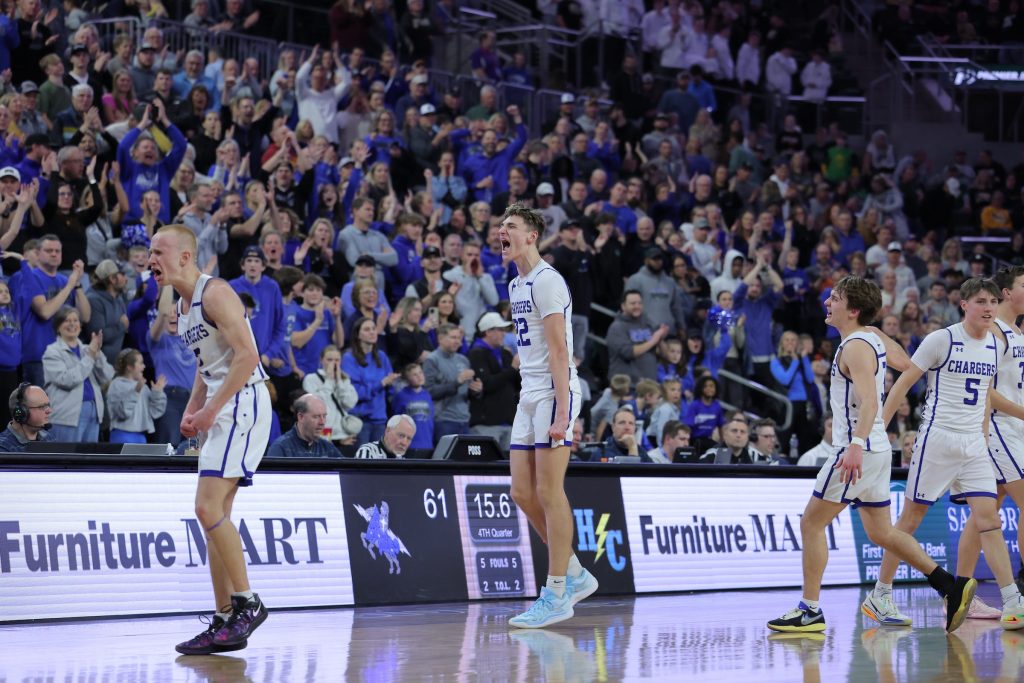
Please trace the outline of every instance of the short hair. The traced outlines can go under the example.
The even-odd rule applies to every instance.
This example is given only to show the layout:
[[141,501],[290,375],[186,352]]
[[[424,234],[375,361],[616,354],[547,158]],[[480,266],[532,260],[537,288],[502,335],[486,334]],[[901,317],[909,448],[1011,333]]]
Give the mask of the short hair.
[[79,95],[87,92],[88,94],[92,95],[94,94],[93,89],[90,85],[86,84],[76,84],[72,89],[71,93],[73,98]]
[[882,306],[881,292],[877,284],[872,281],[856,276],[846,276],[834,285],[833,291],[844,298],[848,309],[858,310],[857,322],[862,325],[866,325],[873,321]]
[[692,434],[691,428],[687,425],[677,420],[668,420],[663,426],[661,434],[661,439],[659,443],[663,445],[666,439],[676,436],[681,430],[687,432],[688,434]]
[[164,234],[173,235],[176,239],[179,249],[183,252],[189,252],[195,258],[198,249],[196,235],[190,228],[180,224],[172,224],[161,227],[156,234]]
[[283,295],[288,295],[297,283],[302,282],[304,278],[304,274],[302,270],[293,266],[282,266],[273,276],[281,289]]
[[308,274],[303,279],[303,290],[311,288],[317,288],[322,291],[326,291],[327,287],[323,278],[314,274]]
[[411,362],[404,365],[401,371],[403,377],[405,377],[414,370],[418,368],[422,368],[422,365],[418,362]]
[[71,314],[79,315],[81,321],[81,316],[76,308],[69,306],[63,306],[55,313],[52,319],[52,327],[55,332],[59,334],[59,329],[61,326]]
[[991,279],[1000,291],[1000,299],[1002,299],[1001,292],[1005,289],[1012,289],[1014,283],[1017,278],[1024,276],[1024,266],[1010,266],[1012,267],[1003,268],[996,272]]
[[416,427],[415,421],[411,416],[404,414],[397,414],[388,419],[385,427],[389,430],[396,429],[403,420],[408,421],[415,431]]
[[406,225],[418,225],[422,227],[425,225],[425,221],[423,217],[419,215],[411,213],[403,213],[398,216],[395,223],[396,229],[398,229]]
[[661,387],[657,382],[651,379],[645,378],[639,381],[636,386],[636,393],[638,397],[646,394],[655,393],[660,393]]
[[310,399],[320,400],[326,407],[326,403],[319,397],[313,394],[304,394],[296,399],[292,405],[293,413],[297,416],[301,413],[307,413],[310,409]]
[[626,395],[632,390],[632,381],[630,376],[626,374],[614,374],[610,379],[609,384],[613,394]]
[[758,430],[764,427],[770,427],[774,430],[777,426],[774,420],[770,418],[761,418],[754,421],[750,426],[752,431],[756,435]]
[[81,150],[76,146],[69,145],[60,148],[57,153],[57,158],[58,164],[63,164],[74,154],[82,154]]
[[56,234],[52,233],[46,233],[38,239],[39,246],[41,247],[42,243],[46,241],[51,241],[55,242],[62,243],[60,238]]
[[628,404],[616,408],[612,416],[612,424],[616,421],[617,416],[621,413],[627,413],[635,419],[636,419],[636,415],[632,407]]
[[373,200],[365,196],[357,197],[353,202],[352,207],[352,211],[356,211],[358,210],[368,203],[373,203]]
[[439,338],[447,335],[453,331],[457,329],[461,330],[460,326],[453,323],[442,323],[437,329],[437,337]]
[[961,301],[967,301],[976,295],[984,291],[994,296],[998,299],[1002,298],[1001,290],[997,286],[991,279],[985,278],[971,278],[963,282],[960,288]]
[[627,289],[622,293],[621,303],[624,304],[630,295],[636,295],[641,297],[642,300],[644,294],[640,291],[635,289]]
[[341,353],[339,347],[334,344],[327,344],[321,351],[319,357],[321,359],[323,359],[325,355],[329,352],[336,352]]
[[521,203],[516,202],[508,206],[504,212],[502,222],[511,217],[518,217],[523,220],[528,231],[530,231],[542,234],[546,228],[546,223],[543,215],[539,212]]

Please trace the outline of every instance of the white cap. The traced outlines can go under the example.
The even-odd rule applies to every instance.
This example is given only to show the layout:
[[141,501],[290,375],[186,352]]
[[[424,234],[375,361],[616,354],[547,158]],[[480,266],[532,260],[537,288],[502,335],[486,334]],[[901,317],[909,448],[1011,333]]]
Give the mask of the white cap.
[[902,252],[902,246],[899,242],[893,241],[888,244],[887,251],[897,251]]
[[554,195],[554,189],[552,183],[544,182],[539,184],[536,190],[536,195],[540,196],[543,195]]
[[419,74],[415,76],[410,81],[411,85],[427,84],[429,80],[427,75],[423,74]]
[[575,103],[575,96],[571,93],[564,93],[561,97],[561,104],[571,103]]
[[19,183],[21,180],[21,176],[19,171],[15,168],[11,166],[8,166],[0,169],[0,179],[7,177],[14,177]]
[[353,164],[355,160],[351,157],[346,156],[341,159],[338,165],[340,169],[349,164]]
[[436,113],[436,109],[433,104],[425,103],[420,106],[419,113],[422,116],[431,115]]
[[482,333],[494,328],[504,329],[508,329],[512,327],[511,321],[507,321],[499,314],[495,312],[487,312],[480,319],[477,326],[479,331]]

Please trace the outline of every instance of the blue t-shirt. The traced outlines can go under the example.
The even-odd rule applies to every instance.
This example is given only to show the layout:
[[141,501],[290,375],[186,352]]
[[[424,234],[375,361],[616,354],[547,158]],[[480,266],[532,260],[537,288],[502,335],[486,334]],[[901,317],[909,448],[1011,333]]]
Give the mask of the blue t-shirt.
[[0,307],[0,370],[7,371],[13,371],[20,365],[22,352],[22,336],[21,323],[17,307],[13,300],[11,305]]
[[[68,282],[67,278],[60,274],[50,276],[38,269],[31,269],[23,273],[19,295],[22,314],[22,355],[25,362],[40,361],[47,346],[55,341],[56,337],[51,320],[45,320],[36,315],[31,306],[32,299],[39,294],[48,300],[56,296]],[[74,305],[73,296],[69,296],[67,304]]]
[[392,403],[392,413],[396,415],[405,413],[410,416],[416,424],[416,433],[410,445],[411,449],[428,449],[433,448],[434,414],[434,404],[429,392],[422,388],[416,389],[407,386],[395,394]]
[[167,386],[191,390],[195,381],[196,367],[196,358],[179,336],[164,333],[157,342],[150,342],[150,352],[155,372],[157,376],[163,375],[167,380]]
[[[326,310],[320,326],[303,348],[292,347],[293,353],[297,367],[307,374],[315,372],[319,367],[319,360],[321,351],[332,342],[335,328],[334,317]],[[290,311],[286,326],[286,333],[290,342],[292,332],[300,332],[308,328],[315,319],[315,312],[299,306]]]
[[691,427],[693,438],[710,438],[715,428],[724,424],[724,412],[717,399],[706,405],[703,400],[696,400],[688,406],[685,422]]

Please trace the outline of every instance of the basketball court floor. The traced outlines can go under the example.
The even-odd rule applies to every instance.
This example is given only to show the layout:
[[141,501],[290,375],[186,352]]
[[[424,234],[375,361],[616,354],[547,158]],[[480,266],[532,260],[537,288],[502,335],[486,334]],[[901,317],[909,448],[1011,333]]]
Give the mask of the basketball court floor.
[[[524,602],[499,602],[277,612],[255,633],[247,650],[219,656],[179,657],[172,646],[202,629],[196,617],[106,620],[0,626],[0,683],[36,681],[79,682],[237,682],[364,681],[374,683],[409,681],[567,682],[574,681],[756,681],[760,683],[830,681],[1020,681],[1024,675],[1024,632],[1003,632],[996,621],[969,621],[951,637],[943,632],[942,604],[928,587],[897,588],[895,598],[915,621],[914,628],[880,629],[858,612],[865,588],[827,589],[822,597],[829,628],[823,636],[801,637],[769,633],[763,624],[792,606],[799,591],[753,591],[590,599],[580,604],[574,619],[544,631],[509,631],[505,622]],[[998,604],[998,590],[989,582],[979,592],[992,604]]]

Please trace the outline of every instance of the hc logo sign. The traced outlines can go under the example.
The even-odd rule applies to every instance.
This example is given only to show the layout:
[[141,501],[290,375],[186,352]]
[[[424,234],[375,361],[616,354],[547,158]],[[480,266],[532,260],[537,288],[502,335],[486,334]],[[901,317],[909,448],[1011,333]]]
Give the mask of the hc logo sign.
[[607,512],[601,515],[595,529],[594,522],[594,511],[590,509],[573,509],[579,539],[578,550],[582,552],[586,551],[595,552],[595,564],[605,553],[610,567],[616,571],[622,571],[626,565],[626,558],[618,555],[618,548],[623,542],[622,530],[606,530],[611,515]]

